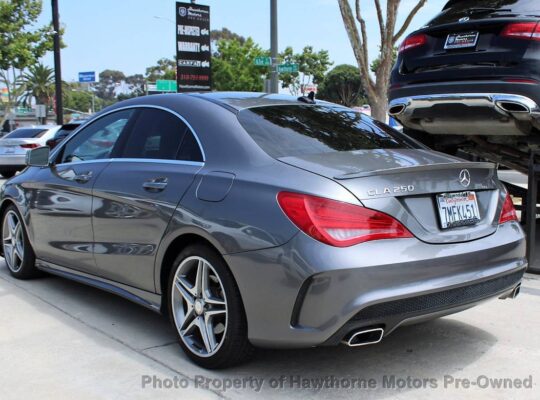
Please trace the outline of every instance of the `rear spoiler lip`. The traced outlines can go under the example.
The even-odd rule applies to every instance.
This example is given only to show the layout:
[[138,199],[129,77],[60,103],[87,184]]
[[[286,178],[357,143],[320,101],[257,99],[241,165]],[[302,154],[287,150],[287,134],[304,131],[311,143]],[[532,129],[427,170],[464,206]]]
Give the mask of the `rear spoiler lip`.
[[356,172],[335,176],[334,179],[339,180],[343,180],[368,177],[373,176],[388,175],[415,172],[433,171],[445,169],[497,169],[499,165],[489,162],[453,162],[451,163],[442,163],[422,165],[417,165],[393,168],[383,169],[361,172]]

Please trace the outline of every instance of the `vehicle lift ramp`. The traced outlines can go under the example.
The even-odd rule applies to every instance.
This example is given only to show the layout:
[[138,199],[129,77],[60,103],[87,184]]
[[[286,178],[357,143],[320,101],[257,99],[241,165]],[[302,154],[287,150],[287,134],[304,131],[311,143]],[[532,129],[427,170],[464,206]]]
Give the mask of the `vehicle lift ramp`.
[[535,162],[540,153],[540,151],[531,151],[528,166],[528,180],[527,188],[517,185],[502,178],[510,193],[514,197],[522,198],[521,205],[516,205],[516,209],[521,210],[521,222],[525,228],[527,243],[527,257],[529,265],[527,272],[540,274],[540,260],[537,260],[536,253],[537,237],[538,193],[538,184],[540,180],[540,163]]

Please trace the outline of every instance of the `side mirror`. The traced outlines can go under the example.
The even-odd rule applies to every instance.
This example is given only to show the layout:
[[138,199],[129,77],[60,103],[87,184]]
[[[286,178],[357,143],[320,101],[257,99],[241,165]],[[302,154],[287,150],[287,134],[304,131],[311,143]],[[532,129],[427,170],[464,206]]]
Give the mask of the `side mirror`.
[[30,150],[26,154],[26,165],[31,166],[44,167],[49,165],[50,148],[46,146],[40,147]]

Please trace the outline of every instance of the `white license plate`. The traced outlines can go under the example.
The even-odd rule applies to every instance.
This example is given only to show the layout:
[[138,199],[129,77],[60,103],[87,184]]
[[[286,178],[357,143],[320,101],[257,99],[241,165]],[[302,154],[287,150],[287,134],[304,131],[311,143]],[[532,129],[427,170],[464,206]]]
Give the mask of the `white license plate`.
[[478,206],[476,193],[471,191],[465,192],[441,194],[437,196],[437,202],[442,229],[444,229],[462,226],[473,225],[479,222],[481,218]]
[[448,35],[444,48],[447,49],[457,49],[475,47],[478,41],[479,32],[467,32],[465,33],[453,33]]

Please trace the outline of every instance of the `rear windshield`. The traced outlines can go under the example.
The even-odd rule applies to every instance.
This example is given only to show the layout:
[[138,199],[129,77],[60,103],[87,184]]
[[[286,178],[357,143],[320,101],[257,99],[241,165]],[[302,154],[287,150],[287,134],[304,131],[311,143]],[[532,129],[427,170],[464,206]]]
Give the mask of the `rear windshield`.
[[243,110],[239,112],[238,117],[241,124],[258,145],[267,153],[274,158],[369,149],[384,149],[413,148],[414,144],[398,132],[383,124],[378,123],[366,116],[350,109],[337,106],[319,105],[287,105],[285,106],[275,106],[257,107]]
[[492,17],[503,14],[505,15],[512,14],[520,15],[524,14],[529,15],[536,15],[540,14],[540,0],[454,0],[448,2],[441,12],[427,26],[438,25],[455,22],[462,18],[467,17],[471,19],[479,19],[488,17]]
[[40,137],[47,132],[47,129],[27,128],[19,128],[10,133],[3,138],[7,138],[14,139],[21,138],[38,138]]

